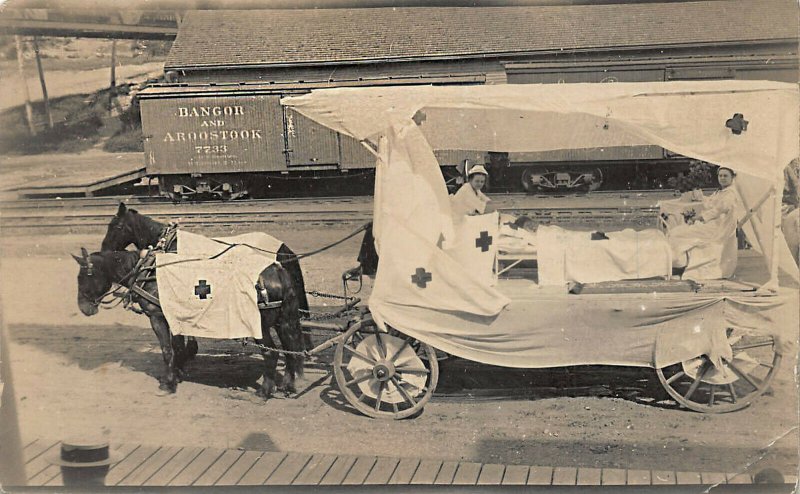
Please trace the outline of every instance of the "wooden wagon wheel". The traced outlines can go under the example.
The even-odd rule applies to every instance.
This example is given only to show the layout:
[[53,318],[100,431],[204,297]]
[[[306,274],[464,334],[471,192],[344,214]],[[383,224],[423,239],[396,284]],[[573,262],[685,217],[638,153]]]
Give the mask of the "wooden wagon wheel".
[[782,356],[775,351],[775,342],[773,336],[748,334],[739,330],[727,329],[728,342],[732,347],[733,359],[724,359],[722,368],[716,368],[705,355],[673,365],[656,369],[659,380],[671,397],[686,408],[705,413],[724,413],[738,410],[746,407],[767,390],[780,364]]
[[338,387],[349,403],[363,414],[377,418],[402,419],[418,413],[431,398],[438,382],[438,364],[433,347],[396,332],[388,333],[380,331],[372,320],[365,320],[357,323],[347,330],[341,342],[336,346],[334,358],[334,374]]

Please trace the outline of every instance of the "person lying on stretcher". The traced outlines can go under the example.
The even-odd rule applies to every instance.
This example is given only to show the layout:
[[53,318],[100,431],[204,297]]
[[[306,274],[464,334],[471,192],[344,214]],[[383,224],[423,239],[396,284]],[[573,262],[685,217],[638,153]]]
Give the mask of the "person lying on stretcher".
[[[499,250],[502,252],[525,252],[534,253],[536,249],[537,239],[537,223],[531,218],[525,215],[517,217],[506,214],[502,214],[500,220],[500,239]],[[591,240],[608,240],[609,238],[603,231],[595,231],[591,233]]]
[[737,262],[737,246],[736,233],[738,216],[743,210],[738,194],[733,187],[735,172],[729,168],[721,167],[718,171],[718,181],[721,188],[709,197],[703,197],[700,204],[688,204],[676,210],[673,204],[667,217],[666,222],[668,229],[667,235],[672,253],[673,267],[679,269],[685,268],[687,272],[695,272],[691,277],[708,279],[717,278],[727,278],[733,275]]
[[502,215],[498,248],[501,260],[511,262],[536,259],[537,263],[537,277],[539,285],[563,285],[572,282],[587,283],[654,278],[670,278],[672,269],[670,249],[664,234],[659,229],[608,231],[569,230],[555,225],[536,225],[533,219],[523,216],[518,218]]

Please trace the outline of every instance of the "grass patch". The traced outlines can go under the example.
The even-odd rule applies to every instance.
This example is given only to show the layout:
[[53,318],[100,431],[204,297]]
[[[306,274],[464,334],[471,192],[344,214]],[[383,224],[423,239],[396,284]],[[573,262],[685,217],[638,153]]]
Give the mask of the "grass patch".
[[143,152],[143,137],[141,128],[137,127],[132,129],[124,129],[107,139],[103,145],[103,150],[110,152]]
[[48,125],[43,102],[32,103],[33,117],[38,133],[34,136],[29,133],[24,105],[10,109],[0,113],[0,128],[4,129],[0,135],[0,151],[6,155],[24,155],[44,153],[74,153],[88,150],[98,143],[102,137],[101,130],[110,117],[107,109],[108,91],[102,91],[88,95],[73,95],[51,100],[50,105],[55,127],[51,129]]

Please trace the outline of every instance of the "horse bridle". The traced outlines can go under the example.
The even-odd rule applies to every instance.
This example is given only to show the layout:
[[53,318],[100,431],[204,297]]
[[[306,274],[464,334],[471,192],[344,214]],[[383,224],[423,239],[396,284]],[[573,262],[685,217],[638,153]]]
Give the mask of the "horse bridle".
[[[103,308],[112,308],[121,303],[125,295],[118,292],[126,287],[121,284],[136,272],[136,266],[117,283],[117,288],[113,287],[114,283],[112,283],[112,287],[94,299],[79,291],[80,295],[95,307],[104,306],[108,306],[114,302],[114,299],[119,299],[114,306]],[[85,264],[81,266],[81,270],[86,270],[86,277],[94,277],[94,266],[86,249],[82,247],[81,251]],[[108,295],[112,295],[112,299],[105,300]]]

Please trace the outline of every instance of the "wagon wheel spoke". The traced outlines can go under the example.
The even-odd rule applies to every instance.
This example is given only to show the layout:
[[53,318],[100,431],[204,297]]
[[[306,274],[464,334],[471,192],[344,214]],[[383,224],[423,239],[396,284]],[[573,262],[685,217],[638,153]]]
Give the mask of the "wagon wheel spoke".
[[427,375],[431,372],[427,369],[419,369],[403,367],[397,367],[395,370],[400,373],[405,373],[417,375]]
[[375,411],[380,411],[380,405],[381,407],[383,393],[386,386],[386,382],[381,380],[380,384],[376,399],[375,405],[374,407]]
[[349,351],[366,362],[372,365],[377,365],[377,362],[370,358],[364,355],[348,345],[344,344],[343,348]]
[[714,405],[715,395],[715,386],[714,384],[710,384],[709,401],[709,406],[713,406]]
[[409,344],[408,340],[404,340],[403,344],[401,346],[388,361],[392,362],[392,363],[396,361],[396,360],[399,356],[409,345]]
[[774,341],[770,339],[765,341],[743,345],[736,345],[732,346],[733,351],[742,351],[748,349],[763,347],[769,346],[773,346]]
[[743,379],[749,384],[757,391],[759,387],[748,374],[742,371],[730,361],[726,360],[727,364],[736,375],[741,379]]
[[380,331],[376,331],[375,334],[376,339],[379,352],[381,359],[385,359],[387,355],[387,350],[384,342],[381,336]]
[[667,384],[671,384],[682,377],[686,375],[684,371],[681,370],[666,380]]
[[400,393],[407,402],[413,407],[417,405],[417,403],[411,395],[401,386],[399,381],[396,377],[392,376],[391,380]]
[[684,396],[685,399],[689,400],[701,383],[703,378],[709,369],[710,365],[706,362],[704,362],[701,367],[700,371]]
[[346,386],[351,386],[355,384],[358,384],[367,380],[368,380],[373,377],[371,373],[364,373],[361,377],[355,378],[346,382]]
[[356,331],[353,335],[351,342],[356,346],[364,340],[365,338],[361,331]]
[[392,408],[394,413],[397,414],[399,411],[398,405],[396,403],[392,403]]

